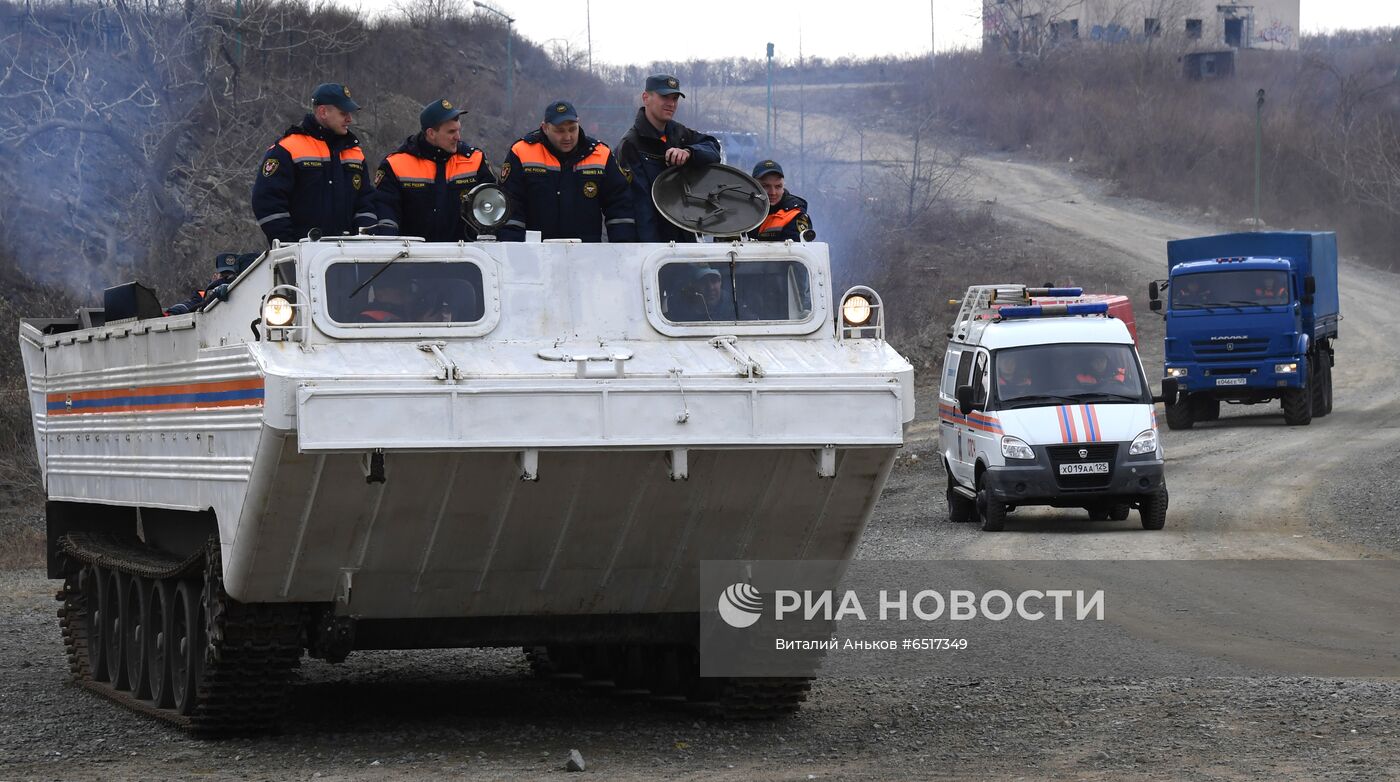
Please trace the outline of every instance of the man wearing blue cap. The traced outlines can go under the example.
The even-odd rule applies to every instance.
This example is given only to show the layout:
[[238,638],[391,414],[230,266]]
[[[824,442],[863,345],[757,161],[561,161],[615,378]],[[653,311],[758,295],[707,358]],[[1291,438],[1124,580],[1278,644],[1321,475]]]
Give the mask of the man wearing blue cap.
[[476,233],[463,219],[462,206],[471,190],[478,184],[496,182],[483,151],[462,142],[460,116],[466,111],[443,98],[426,104],[420,113],[420,132],[406,140],[397,151],[385,158],[376,171],[374,182],[377,194],[377,213],[384,233],[421,237],[430,242],[451,242],[475,239]]
[[605,224],[608,242],[637,242],[636,223],[627,177],[607,145],[582,133],[574,105],[563,99],[547,104],[540,127],[521,138],[511,148],[502,166],[500,183],[511,202],[511,216],[499,237],[505,241],[522,241],[526,230],[539,230],[544,238],[576,238],[586,242],[600,242]]
[[[805,200],[787,191],[785,187],[783,170],[775,160],[763,160],[754,167],[752,175],[762,185],[769,202],[768,215],[757,230],[757,238],[761,241],[801,241],[804,234],[812,230],[811,220],[807,212],[808,205]],[[814,238],[814,231],[809,238]]]
[[342,235],[373,225],[377,221],[365,158],[358,141],[349,129],[359,105],[353,101],[347,88],[339,84],[319,84],[312,96],[313,113],[307,114],[300,125],[291,127],[265,154],[254,183],[252,198],[253,215],[270,241],[296,242],[314,230],[322,236]]
[[685,127],[673,119],[680,100],[684,96],[675,77],[668,75],[653,75],[646,80],[642,101],[632,128],[626,133],[619,146],[619,158],[632,177],[632,195],[640,240],[646,242],[695,242],[693,233],[672,224],[657,212],[651,194],[652,183],[669,166],[714,164],[720,162],[720,149],[717,139]]

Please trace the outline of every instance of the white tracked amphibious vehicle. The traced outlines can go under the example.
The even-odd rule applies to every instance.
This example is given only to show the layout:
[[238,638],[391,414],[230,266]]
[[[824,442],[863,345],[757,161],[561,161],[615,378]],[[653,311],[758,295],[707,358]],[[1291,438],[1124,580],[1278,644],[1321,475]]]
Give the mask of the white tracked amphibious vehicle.
[[[589,244],[558,242],[432,244],[409,238],[342,237],[274,247],[239,274],[226,299],[193,313],[163,318],[153,296],[134,284],[108,291],[107,307],[71,319],[23,321],[20,336],[48,505],[49,575],[62,581],[60,619],[73,676],[85,686],[142,711],[207,734],[256,731],[274,726],[302,651],[334,661],[362,649],[522,646],[540,674],[586,679],[743,718],[789,712],[806,696],[807,679],[710,679],[697,676],[698,563],[711,559],[849,559],[913,418],[912,368],[883,338],[885,312],[868,288],[834,296],[827,246],[817,243]],[[717,167],[698,177],[674,177],[674,216],[697,231],[742,233],[760,222],[764,206]],[[498,190],[478,191],[467,214],[487,233],[505,219]]]

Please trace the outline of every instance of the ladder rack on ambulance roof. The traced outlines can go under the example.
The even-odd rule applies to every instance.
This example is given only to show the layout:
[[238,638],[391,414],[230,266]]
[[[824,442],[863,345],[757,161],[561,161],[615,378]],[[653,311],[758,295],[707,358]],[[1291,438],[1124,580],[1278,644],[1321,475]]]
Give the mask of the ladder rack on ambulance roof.
[[[1029,287],[1021,284],[971,285],[965,294],[949,337],[960,341],[974,343],[979,341],[986,324],[1000,319],[999,310],[1009,306],[1028,308],[1036,297],[1078,297],[1083,295],[1082,288]],[[1034,315],[1045,315],[1091,314],[1088,312],[1052,311],[1052,307],[1061,305],[1038,307]],[[1020,317],[1032,316],[1031,312],[1021,312]]]

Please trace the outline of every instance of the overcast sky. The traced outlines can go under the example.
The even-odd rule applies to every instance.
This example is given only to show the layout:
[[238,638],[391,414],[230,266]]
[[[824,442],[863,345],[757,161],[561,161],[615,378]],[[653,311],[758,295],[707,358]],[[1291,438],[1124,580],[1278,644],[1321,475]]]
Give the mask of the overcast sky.
[[[762,0],[693,0],[684,4],[630,0],[493,0],[494,5],[515,18],[518,33],[543,45],[552,38],[576,51],[588,47],[590,10],[594,61],[619,64],[734,56],[763,57],[766,42],[774,42],[778,57],[796,59],[800,43],[804,54],[824,57],[927,54],[931,41],[929,0],[868,0],[864,3],[799,0],[766,3]],[[1400,0],[1302,0],[1302,32],[1400,25]],[[935,27],[939,50],[976,45],[979,39],[981,0],[933,0]],[[394,10],[404,0],[335,0],[341,4],[379,13]],[[668,25],[659,21],[669,16],[678,20]]]

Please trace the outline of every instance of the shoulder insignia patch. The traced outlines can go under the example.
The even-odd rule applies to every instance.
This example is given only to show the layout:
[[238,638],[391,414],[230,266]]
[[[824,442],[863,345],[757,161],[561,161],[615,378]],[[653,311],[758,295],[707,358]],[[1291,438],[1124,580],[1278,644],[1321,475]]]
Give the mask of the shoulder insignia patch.
[[585,198],[595,198],[598,193],[598,186],[596,182],[592,181],[588,181],[583,183],[582,192]]
[[279,166],[279,162],[277,158],[273,157],[269,157],[264,162],[262,169],[262,175],[265,177],[270,177],[276,172]]
[[500,180],[505,181],[509,177],[511,170],[511,165],[508,161],[503,163],[501,170]]
[[361,189],[363,178],[361,173],[354,173],[351,178],[352,187],[356,190]]
[[804,232],[811,229],[811,223],[809,218],[805,215],[800,215],[795,221],[797,230],[800,232]]
[[629,184],[633,181],[633,175],[628,166],[618,159],[617,164],[620,171]]
[[376,170],[373,180],[373,184],[376,188],[380,186],[385,176],[385,170],[381,168]]

